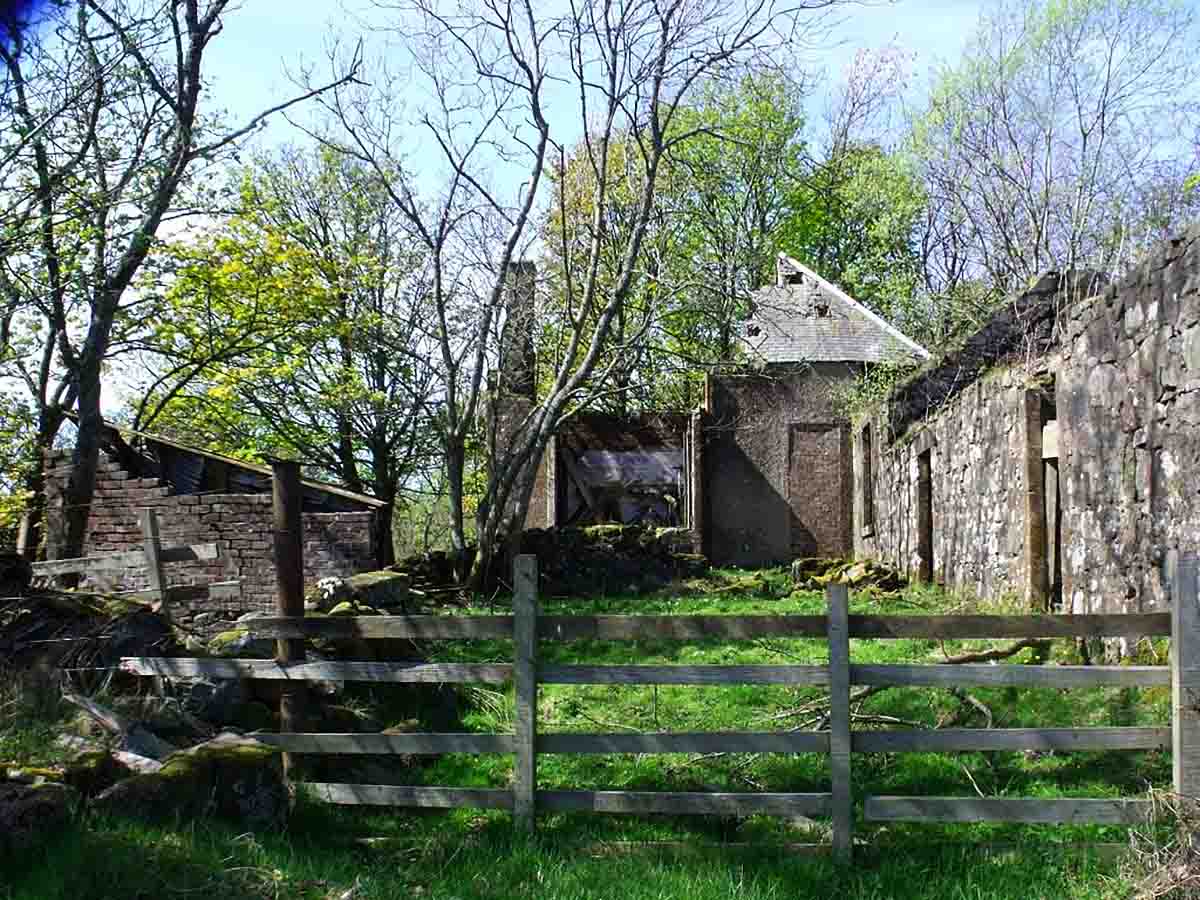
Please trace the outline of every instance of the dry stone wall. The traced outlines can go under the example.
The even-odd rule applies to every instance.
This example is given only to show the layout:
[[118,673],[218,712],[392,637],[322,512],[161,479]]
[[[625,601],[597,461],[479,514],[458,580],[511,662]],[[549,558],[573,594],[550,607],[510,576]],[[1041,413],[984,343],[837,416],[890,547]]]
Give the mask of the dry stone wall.
[[[220,624],[248,612],[270,612],[275,608],[276,586],[274,567],[272,498],[265,494],[171,494],[171,488],[157,479],[133,478],[112,458],[103,455],[98,469],[95,498],[89,517],[84,555],[99,555],[138,549],[144,545],[137,512],[146,506],[157,511],[162,545],[217,543],[221,552],[216,562],[170,563],[164,569],[169,587],[239,579],[241,585],[240,597],[224,601],[196,600],[190,608],[174,611],[183,624],[194,623],[203,631],[219,630]],[[376,568],[372,537],[375,516],[372,512],[304,513],[304,556],[306,585],[328,576],[343,577]],[[52,519],[61,514],[61,500],[70,468],[69,454],[58,452],[48,459],[47,514]],[[91,578],[90,586],[104,590],[133,590],[148,587],[148,575],[142,567]],[[47,533],[59,533],[52,523]]]

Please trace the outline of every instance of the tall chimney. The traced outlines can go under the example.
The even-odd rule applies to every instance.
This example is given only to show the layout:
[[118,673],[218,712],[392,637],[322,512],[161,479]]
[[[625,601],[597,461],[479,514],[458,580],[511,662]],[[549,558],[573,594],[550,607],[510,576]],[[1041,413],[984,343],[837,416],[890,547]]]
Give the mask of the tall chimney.
[[507,315],[500,338],[499,385],[501,393],[534,399],[536,392],[536,361],[534,346],[536,264],[531,261],[522,260],[510,263],[507,278],[505,310]]

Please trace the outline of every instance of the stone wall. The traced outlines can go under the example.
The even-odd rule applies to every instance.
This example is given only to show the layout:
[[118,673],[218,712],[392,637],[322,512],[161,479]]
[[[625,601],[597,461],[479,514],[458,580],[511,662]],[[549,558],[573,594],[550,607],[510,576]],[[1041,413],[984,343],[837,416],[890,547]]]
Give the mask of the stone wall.
[[[1200,226],[1155,249],[1134,271],[1110,286],[1097,285],[1094,276],[1045,278],[1006,308],[981,334],[1008,334],[1013,340],[975,339],[905,385],[853,431],[855,550],[916,574],[920,565],[920,457],[929,454],[933,578],[987,596],[1036,596],[1039,576],[1053,584],[1059,569],[1062,606],[1071,612],[1133,612],[1167,608],[1171,562],[1177,552],[1196,552],[1200,541],[1200,491],[1193,476],[1200,468]],[[1042,448],[1042,425],[1055,420],[1058,446]],[[864,426],[870,426],[870,462],[865,453]],[[1054,519],[1062,527],[1059,543],[1054,542]],[[1043,466],[1043,455],[1058,461]],[[1022,339],[1022,321],[1031,327]]]
[[[708,387],[709,409],[705,424],[704,464],[706,533],[704,551],[715,565],[759,566],[785,562],[798,555],[844,556],[850,552],[850,472],[846,455],[848,440],[843,416],[837,410],[836,395],[855,379],[860,367],[845,362],[786,367],[758,375],[711,377]],[[810,446],[814,462],[798,473],[792,460]],[[812,541],[813,549],[794,553],[799,539]],[[830,472],[815,471],[826,458],[833,458]]]
[[[201,614],[201,623],[234,618],[246,612],[269,612],[275,608],[276,588],[274,565],[272,499],[268,494],[171,494],[171,488],[157,479],[133,478],[112,458],[102,454],[97,474],[95,498],[89,517],[84,555],[100,555],[142,548],[143,540],[138,518],[141,507],[156,510],[162,545],[218,543],[221,556],[211,563],[170,563],[163,568],[169,586],[241,580],[241,597],[225,601],[195,601],[191,608],[176,612],[185,623]],[[305,578],[307,585],[327,576],[345,576],[377,568],[372,543],[374,512],[303,513]],[[48,459],[47,477],[48,534],[60,533],[55,524],[70,466],[69,454],[60,452]],[[131,590],[149,586],[146,570],[137,568],[113,575],[93,576],[90,585],[102,590]]]
[[[853,436],[854,481],[857,487],[854,508],[855,555],[876,558],[914,577],[920,570],[918,523],[919,457],[928,452],[932,519],[932,578],[948,586],[988,596],[1025,592],[1023,524],[1025,487],[1022,462],[1027,433],[1024,405],[1028,374],[1022,366],[989,373],[959,392],[913,432],[887,445],[888,415],[882,413],[856,425]],[[869,467],[874,475],[874,517],[869,520],[862,487]],[[865,457],[867,443],[872,451],[869,465]],[[872,429],[869,441],[864,438],[865,427]]]
[[1200,548],[1200,404],[1200,229],[1199,225],[1160,246],[1127,277],[1101,294],[1090,306],[1074,310],[1065,324],[1057,391],[1063,500],[1064,597],[1072,611],[1139,611],[1165,608],[1169,600],[1168,570],[1173,551],[1196,553]]

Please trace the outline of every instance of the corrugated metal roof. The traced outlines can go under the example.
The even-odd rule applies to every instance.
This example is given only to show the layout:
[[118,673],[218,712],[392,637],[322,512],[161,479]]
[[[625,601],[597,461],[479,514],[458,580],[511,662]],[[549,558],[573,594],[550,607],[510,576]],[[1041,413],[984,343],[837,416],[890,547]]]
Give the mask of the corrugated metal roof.
[[768,363],[827,362],[877,362],[928,359],[928,352],[867,308],[795,260],[782,254],[779,259],[780,281],[794,281],[760,289],[752,297],[754,313],[746,323],[742,339],[750,355]]

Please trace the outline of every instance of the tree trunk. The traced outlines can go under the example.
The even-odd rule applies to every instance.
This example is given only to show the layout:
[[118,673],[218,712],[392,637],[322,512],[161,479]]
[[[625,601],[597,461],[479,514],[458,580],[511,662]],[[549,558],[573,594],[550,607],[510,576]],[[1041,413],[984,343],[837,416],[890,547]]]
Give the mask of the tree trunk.
[[93,500],[102,429],[104,424],[101,412],[101,353],[85,353],[80,365],[78,407],[78,431],[72,459],[72,468],[65,494],[65,530],[62,543],[57,546],[58,558],[73,558],[82,556],[91,504]]
[[464,553],[466,548],[464,510],[465,444],[461,437],[451,435],[446,437],[446,469],[449,499],[449,509],[451,521],[451,541],[453,550],[458,554]]

